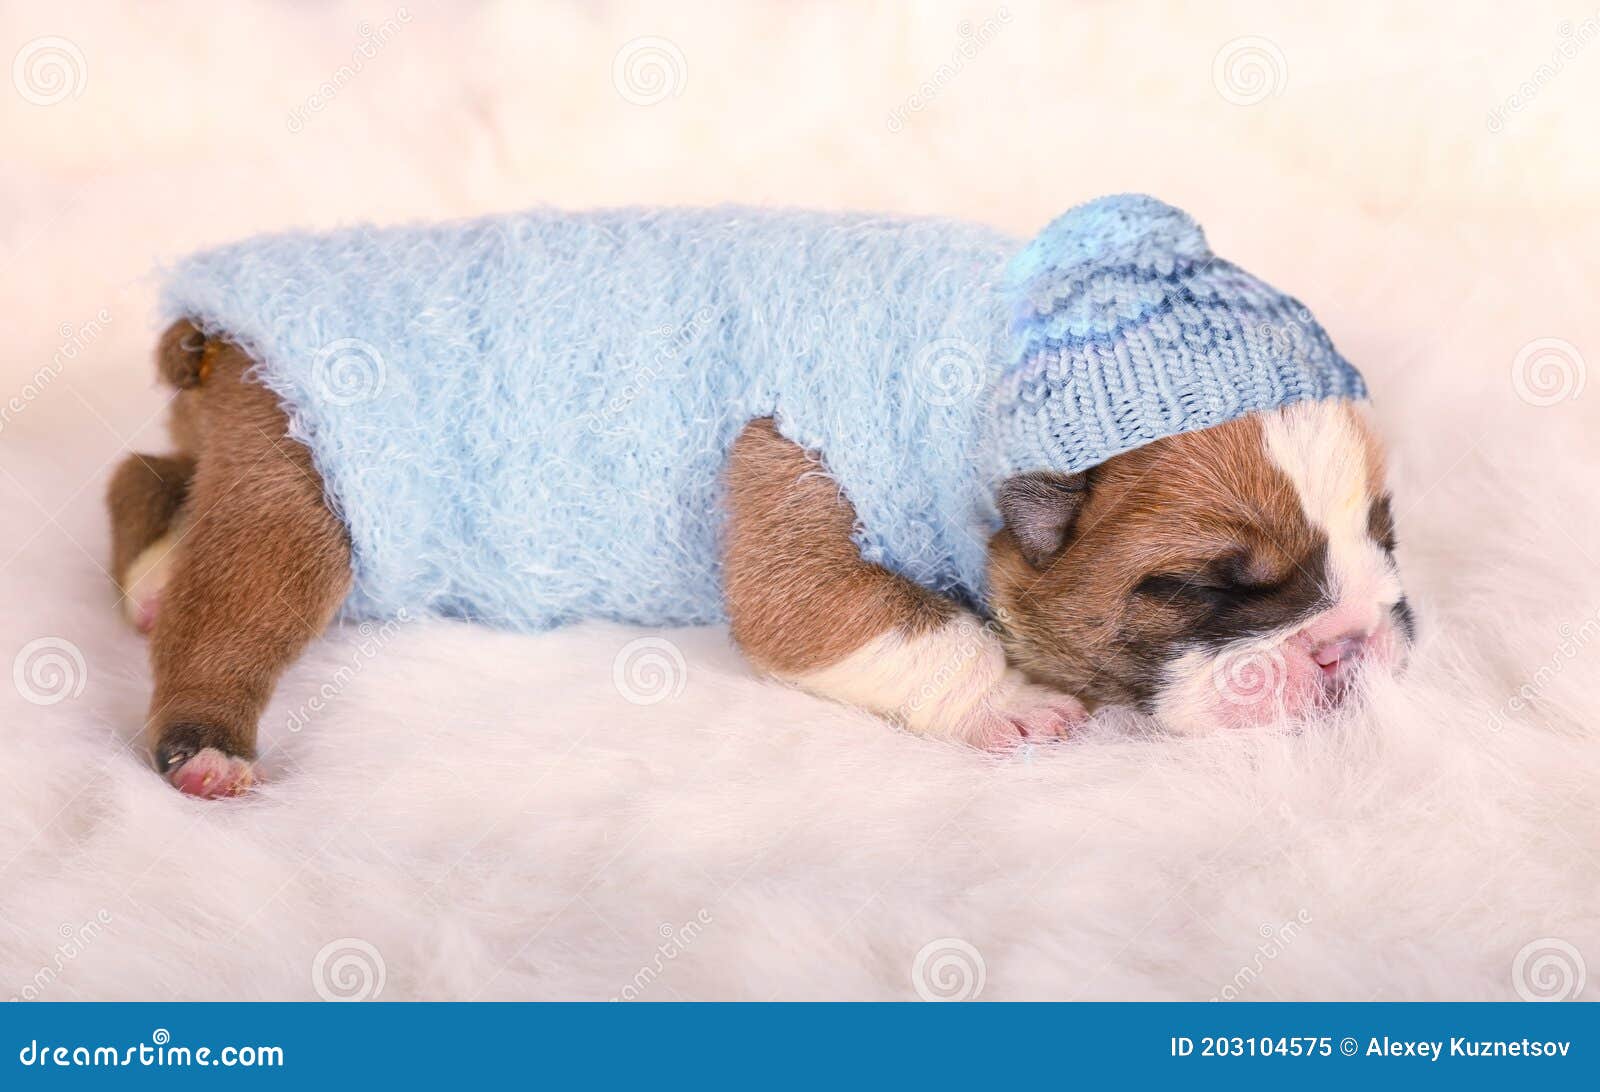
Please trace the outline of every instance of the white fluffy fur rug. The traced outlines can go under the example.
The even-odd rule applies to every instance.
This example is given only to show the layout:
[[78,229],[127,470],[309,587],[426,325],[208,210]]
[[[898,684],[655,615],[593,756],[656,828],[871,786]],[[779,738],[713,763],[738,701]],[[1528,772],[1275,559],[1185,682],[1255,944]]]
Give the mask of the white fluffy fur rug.
[[[1600,360],[1596,119],[1600,45],[1585,41],[1555,69],[1563,12],[1462,12],[1443,23],[1352,11],[1291,18],[1275,4],[1180,16],[1153,7],[900,9],[742,7],[726,12],[506,4],[447,11],[416,2],[350,81],[334,75],[397,12],[380,6],[67,11],[39,2],[0,13],[0,56],[55,50],[69,82],[0,83],[0,293],[8,302],[0,410],[0,690],[0,997],[91,998],[1011,998],[1600,998],[1600,490],[1600,420],[1586,370]],[[290,672],[263,726],[265,787],[245,801],[200,804],[165,787],[133,746],[150,688],[141,640],[114,615],[100,494],[115,458],[163,446],[149,356],[153,260],[259,229],[557,204],[734,200],[962,213],[1026,232],[1078,199],[1121,188],[1149,190],[1195,211],[1219,250],[1305,298],[1369,379],[1394,455],[1403,563],[1424,632],[1411,675],[1372,694],[1370,708],[1307,731],[1177,740],[1110,716],[1073,741],[999,761],[932,744],[752,677],[720,629],[651,634],[598,625],[527,638],[432,622],[332,634]],[[664,91],[613,61],[642,35],[666,66]],[[1265,83],[1228,69],[1244,53]]]

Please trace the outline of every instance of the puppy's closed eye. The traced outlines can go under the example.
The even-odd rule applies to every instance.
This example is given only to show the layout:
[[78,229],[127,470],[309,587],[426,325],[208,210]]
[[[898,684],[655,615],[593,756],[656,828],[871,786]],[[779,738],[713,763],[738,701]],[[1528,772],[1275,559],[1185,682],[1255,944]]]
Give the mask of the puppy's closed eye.
[[1177,599],[1203,602],[1218,606],[1226,606],[1270,595],[1281,587],[1281,582],[1266,583],[1239,578],[1211,571],[1196,573],[1160,573],[1145,577],[1133,589],[1133,596],[1168,602]]
[[1265,559],[1250,553],[1230,552],[1207,562],[1203,561],[1188,572],[1158,572],[1146,576],[1133,589],[1133,596],[1169,600],[1180,598],[1223,606],[1266,597],[1283,588],[1286,578],[1281,574],[1273,571]]

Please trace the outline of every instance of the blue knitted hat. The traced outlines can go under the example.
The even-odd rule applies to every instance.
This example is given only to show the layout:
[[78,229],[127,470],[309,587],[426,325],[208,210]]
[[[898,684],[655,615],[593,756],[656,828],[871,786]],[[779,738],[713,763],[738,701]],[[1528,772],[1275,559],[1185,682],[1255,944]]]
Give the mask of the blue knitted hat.
[[997,389],[999,448],[1003,474],[1045,469],[1074,473],[1162,437],[1212,426],[1254,412],[1311,399],[1365,397],[1365,384],[1302,304],[1211,253],[1201,229],[1186,213],[1145,195],[1117,195],[1089,201],[1059,217],[1025,247],[1008,268],[1007,289],[1013,302],[1014,351]]

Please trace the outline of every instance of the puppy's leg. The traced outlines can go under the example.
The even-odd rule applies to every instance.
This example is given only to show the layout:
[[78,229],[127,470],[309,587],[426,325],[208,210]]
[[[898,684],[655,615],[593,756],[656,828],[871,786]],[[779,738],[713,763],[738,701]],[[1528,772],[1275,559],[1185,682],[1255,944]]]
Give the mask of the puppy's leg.
[[154,628],[151,652],[156,684],[147,727],[159,770],[182,791],[201,796],[232,795],[250,786],[258,719],[281,672],[327,624],[349,590],[351,556],[343,527],[327,507],[308,449],[286,437],[287,422],[273,394],[242,376],[250,361],[238,348],[214,341],[206,346],[207,364],[201,385],[188,392],[197,456],[186,503],[181,545]]
[[734,637],[752,661],[767,672],[815,693],[872,711],[921,733],[987,747],[1001,746],[1023,737],[1060,735],[1086,715],[1081,704],[1070,697],[1029,684],[1007,667],[1001,643],[979,618],[919,586],[861,558],[851,536],[856,515],[820,462],[778,433],[770,418],[749,423],[733,446],[728,468],[729,525],[724,557],[726,594]]
[[111,572],[122,594],[121,606],[125,617],[143,633],[150,633],[157,615],[161,592],[176,561],[175,551],[181,535],[183,505],[194,470],[194,459],[184,454],[171,456],[134,454],[124,460],[112,477],[107,497],[112,533]]

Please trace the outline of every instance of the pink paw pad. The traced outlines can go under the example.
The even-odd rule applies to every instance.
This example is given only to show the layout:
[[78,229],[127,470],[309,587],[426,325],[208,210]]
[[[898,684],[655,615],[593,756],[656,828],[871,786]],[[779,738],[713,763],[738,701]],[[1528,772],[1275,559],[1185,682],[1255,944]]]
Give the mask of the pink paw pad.
[[1051,703],[1020,713],[1011,713],[1010,720],[1020,736],[1032,739],[1065,737],[1085,719],[1086,713],[1081,705],[1071,702],[1067,703]]
[[252,787],[254,781],[253,766],[243,759],[226,755],[216,748],[206,747],[166,773],[169,783],[187,795],[208,799],[241,795]]
[[1081,702],[1068,695],[1029,684],[1015,685],[1004,701],[997,704],[981,730],[972,741],[978,747],[988,750],[1007,750],[1026,742],[1040,742],[1066,737],[1087,719],[1088,712]]
[[138,632],[147,636],[154,630],[161,596],[157,593],[131,600],[129,614]]

